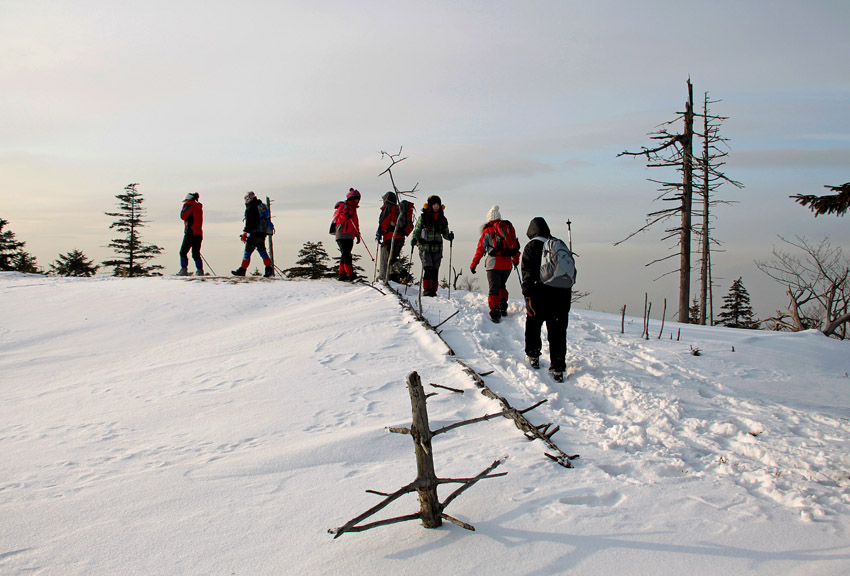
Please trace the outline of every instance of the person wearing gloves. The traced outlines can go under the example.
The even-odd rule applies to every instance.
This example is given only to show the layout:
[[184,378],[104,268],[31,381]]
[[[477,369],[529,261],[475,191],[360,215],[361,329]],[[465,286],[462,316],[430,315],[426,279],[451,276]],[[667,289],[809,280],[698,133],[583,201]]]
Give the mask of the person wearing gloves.
[[448,222],[444,214],[445,207],[438,196],[433,195],[428,198],[415,228],[411,236],[411,246],[419,246],[419,253],[423,268],[422,288],[424,296],[437,296],[438,282],[439,269],[443,253],[443,239],[452,241],[455,235],[450,231]]
[[181,276],[188,276],[188,256],[190,249],[196,268],[196,276],[204,276],[203,262],[201,254],[201,246],[203,238],[203,205],[198,201],[199,193],[188,193],[184,200],[180,215],[184,223],[184,238],[179,252],[180,262],[180,269],[176,275]]
[[566,369],[566,345],[572,289],[555,287],[541,283],[540,271],[545,242],[551,237],[550,229],[544,218],[536,217],[531,220],[526,234],[530,240],[522,251],[521,266],[522,291],[526,301],[525,351],[528,362],[532,368],[538,369],[542,346],[541,339],[541,331],[544,321],[547,327],[550,356],[550,372],[556,381],[563,382]]
[[357,211],[361,197],[360,191],[350,188],[345,201],[337,203],[333,221],[335,225],[335,238],[341,254],[338,272],[340,281],[354,281],[357,277],[354,271],[352,253],[355,241],[359,244],[361,240],[361,236]]
[[470,265],[470,270],[474,275],[478,266],[483,257],[489,288],[488,297],[489,315],[493,322],[498,323],[502,317],[507,315],[509,294],[506,285],[511,273],[511,269],[519,263],[519,246],[512,224],[506,220],[502,220],[498,205],[493,205],[486,215],[486,222],[481,228],[481,235],[474,256]]
[[274,270],[265,246],[266,234],[261,224],[260,213],[261,206],[265,211],[265,206],[252,190],[244,195],[245,206],[244,225],[243,232],[240,238],[245,245],[242,262],[240,267],[232,271],[232,275],[244,277],[250,264],[251,256],[256,249],[265,264],[264,278],[274,277]]

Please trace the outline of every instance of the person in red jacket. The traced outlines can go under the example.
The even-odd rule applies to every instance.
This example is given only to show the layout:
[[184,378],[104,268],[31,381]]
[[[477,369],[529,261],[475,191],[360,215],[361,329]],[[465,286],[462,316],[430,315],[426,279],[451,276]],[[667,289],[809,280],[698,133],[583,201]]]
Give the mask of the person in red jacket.
[[[519,247],[512,225],[507,221],[503,221],[498,206],[494,205],[487,213],[487,223],[482,226],[481,234],[476,251],[470,266],[470,270],[474,275],[480,260],[486,256],[485,265],[489,287],[488,298],[489,314],[492,321],[498,323],[502,317],[507,315],[509,295],[506,286],[512,268],[519,263]],[[510,225],[510,233],[506,232]]]
[[338,279],[342,281],[351,281],[357,279],[353,267],[353,260],[352,253],[355,240],[359,245],[361,238],[357,210],[361,197],[359,190],[350,188],[345,201],[337,203],[334,217],[336,241],[341,253]]
[[376,239],[380,246],[378,277],[381,281],[389,280],[398,281],[398,273],[395,265],[398,260],[406,238],[404,228],[397,224],[399,213],[399,204],[394,192],[390,191],[383,195],[383,205],[379,217]]
[[190,249],[196,268],[196,276],[204,276],[203,263],[200,250],[203,238],[203,206],[198,200],[200,195],[196,192],[187,194],[184,200],[180,216],[184,223],[184,238],[179,252],[180,260],[180,269],[177,276],[188,276],[188,256]]

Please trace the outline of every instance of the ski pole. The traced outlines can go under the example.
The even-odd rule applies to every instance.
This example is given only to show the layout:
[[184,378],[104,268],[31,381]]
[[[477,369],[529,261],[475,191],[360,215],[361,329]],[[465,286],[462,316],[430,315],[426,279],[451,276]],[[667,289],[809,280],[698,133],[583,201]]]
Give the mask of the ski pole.
[[451,240],[450,241],[450,247],[449,270],[449,275],[448,290],[448,294],[447,296],[450,300],[451,292],[451,283],[452,261],[453,239]]
[[[373,277],[373,284],[376,282],[377,278],[378,263],[376,259],[375,260],[375,269]],[[379,247],[380,249],[380,242],[376,242],[376,253],[380,252]]]
[[[368,248],[368,247],[365,242],[361,242],[364,247],[372,260],[375,261],[375,259],[374,257]],[[361,239],[362,241],[362,236]]]
[[212,273],[213,271],[213,276],[215,276],[216,275],[214,271],[206,260],[202,254],[201,257],[201,258],[207,267]]

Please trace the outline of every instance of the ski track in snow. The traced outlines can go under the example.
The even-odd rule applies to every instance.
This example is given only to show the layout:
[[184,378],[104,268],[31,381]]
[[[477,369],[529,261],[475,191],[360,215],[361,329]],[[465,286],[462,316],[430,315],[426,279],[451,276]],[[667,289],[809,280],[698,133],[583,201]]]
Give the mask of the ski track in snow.
[[[493,369],[495,373],[484,378],[492,389],[520,409],[544,398],[549,402],[531,414],[532,422],[551,421],[569,433],[559,432],[553,438],[565,452],[586,452],[588,444],[600,450],[583,460],[600,469],[621,484],[662,482],[666,478],[686,477],[713,482],[732,482],[754,502],[767,501],[798,511],[808,521],[847,513],[850,502],[850,423],[846,419],[798,410],[756,399],[749,400],[724,394],[723,384],[712,377],[712,360],[691,355],[690,344],[659,339],[644,340],[591,320],[580,310],[572,310],[568,335],[568,379],[558,384],[548,374],[548,344],[545,337],[540,370],[534,370],[524,361],[524,309],[521,303],[511,302],[508,316],[496,325],[487,316],[486,295],[463,293],[457,297],[422,301],[425,315],[435,324],[460,309],[442,335],[461,358],[480,372]],[[755,366],[738,370],[736,377],[775,380],[788,378],[779,370]],[[623,499],[619,493],[606,492],[596,495],[561,499],[566,503],[604,502],[613,507]]]

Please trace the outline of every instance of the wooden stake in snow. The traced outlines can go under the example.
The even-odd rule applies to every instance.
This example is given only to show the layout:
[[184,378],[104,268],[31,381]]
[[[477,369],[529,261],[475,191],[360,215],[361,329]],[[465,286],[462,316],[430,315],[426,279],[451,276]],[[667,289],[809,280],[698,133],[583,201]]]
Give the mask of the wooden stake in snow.
[[[444,519],[474,532],[474,527],[444,513],[447,506],[464,491],[480,480],[502,476],[507,473],[491,474],[506,458],[498,459],[475,477],[447,479],[438,478],[434,466],[433,453],[431,441],[433,437],[459,427],[500,417],[507,413],[502,412],[460,422],[446,426],[431,432],[428,418],[426,396],[418,372],[412,372],[409,376],[407,382],[412,408],[412,424],[410,428],[389,428],[389,432],[409,434],[413,440],[417,465],[417,477],[413,482],[390,494],[376,491],[368,492],[386,497],[383,501],[340,527],[329,531],[336,538],[346,532],[360,532],[372,528],[411,520],[420,519],[425,528],[435,528],[441,526]],[[417,513],[364,524],[359,523],[375,514],[400,497],[415,491],[419,494],[420,509]],[[438,497],[437,486],[451,483],[462,484],[441,503]]]

